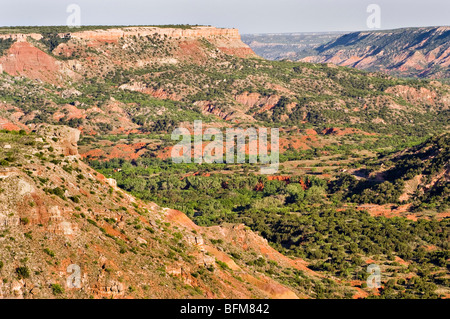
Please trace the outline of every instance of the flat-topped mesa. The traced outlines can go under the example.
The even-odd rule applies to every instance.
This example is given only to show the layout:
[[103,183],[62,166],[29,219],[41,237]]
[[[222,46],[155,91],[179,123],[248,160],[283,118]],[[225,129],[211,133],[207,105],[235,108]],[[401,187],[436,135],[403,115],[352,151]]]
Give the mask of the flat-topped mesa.
[[[155,37],[165,38],[169,41],[174,42],[173,46],[178,48],[178,59],[193,59],[197,62],[209,55],[201,50],[209,51],[210,47],[202,43],[201,39],[207,39],[214,48],[226,54],[244,58],[257,56],[252,49],[242,41],[238,29],[224,29],[206,26],[183,27],[170,27],[134,26],[132,27],[110,27],[106,28],[94,27],[90,30],[62,28],[42,29],[35,28],[31,29],[29,33],[14,33],[14,29],[8,33],[0,34],[0,38],[6,39],[11,38],[16,41],[9,46],[0,57],[0,73],[4,71],[9,74],[15,76],[20,75],[58,85],[67,79],[78,80],[82,76],[77,72],[82,69],[86,70],[92,68],[89,61],[69,55],[75,50],[80,49],[86,46],[95,46],[109,43],[118,44],[122,38],[132,42],[134,37],[146,42],[146,37]],[[59,37],[71,37],[71,42],[63,41],[56,48],[52,48],[53,55],[48,52],[48,43],[35,43],[44,37],[48,37],[45,32],[56,32],[57,29]],[[114,50],[126,58],[127,52],[119,52],[127,46],[116,45]],[[70,61],[64,61],[54,56],[61,53],[71,57]],[[144,55],[142,65],[146,64]],[[74,71],[74,65],[77,65],[77,71]],[[191,50],[192,46],[199,50]],[[128,63],[125,58],[124,63]]]
[[238,29],[223,29],[212,27],[193,27],[189,29],[175,28],[145,27],[126,27],[124,28],[111,29],[74,32],[69,33],[72,38],[91,40],[108,41],[116,41],[121,38],[136,36],[150,36],[155,34],[175,38],[205,38],[224,37],[231,40],[241,40],[241,39]]
[[26,33],[28,34],[20,33],[11,33],[9,34],[0,34],[0,39],[12,39],[18,42],[26,42],[28,37],[30,37],[37,41],[41,39],[42,39],[43,36],[41,34],[35,33]]
[[[75,27],[72,32],[59,33],[61,37],[69,35],[73,38],[79,39],[105,41],[116,41],[121,38],[136,36],[150,36],[156,34],[163,36],[165,35],[174,38],[206,38],[223,37],[232,40],[242,40],[238,30],[239,29],[229,28],[220,28],[205,26],[198,26],[187,29],[180,28],[146,27],[129,27],[80,31],[78,31]],[[6,33],[4,34],[0,34],[0,39],[4,39],[11,38],[19,42],[24,42],[29,37],[39,41],[43,36],[38,33]]]

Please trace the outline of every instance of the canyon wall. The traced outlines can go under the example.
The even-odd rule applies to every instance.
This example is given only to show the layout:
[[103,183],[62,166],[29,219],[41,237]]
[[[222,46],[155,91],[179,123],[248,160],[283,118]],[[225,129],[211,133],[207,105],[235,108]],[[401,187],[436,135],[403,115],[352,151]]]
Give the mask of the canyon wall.
[[[64,36],[68,34],[73,38],[87,40],[110,41],[116,41],[121,38],[136,36],[151,36],[155,34],[175,38],[207,38],[224,37],[231,40],[242,40],[238,30],[239,29],[230,29],[202,26],[200,27],[193,27],[189,29],[175,28],[147,27],[128,27],[108,29],[103,29],[84,31],[77,31],[75,27],[73,32],[65,33],[61,33],[60,36]],[[30,37],[36,40],[40,40],[43,35],[36,33],[11,33],[9,34],[0,34],[0,39],[4,39],[11,38],[20,42],[26,41],[27,37]]]
[[191,29],[171,28],[147,27],[125,27],[127,28],[87,31],[83,31],[70,33],[71,37],[80,39],[106,41],[115,41],[121,38],[136,36],[150,36],[155,34],[175,38],[201,38],[224,37],[234,40],[240,40],[241,38],[238,29],[223,29],[212,27],[192,27]]
[[[70,30],[71,32],[60,33],[59,37],[65,37],[69,35],[72,39],[72,49],[81,48],[86,45],[91,46],[102,45],[102,43],[118,43],[120,39],[158,35],[180,46],[180,53],[184,58],[198,55],[199,39],[206,39],[219,50],[227,54],[245,58],[256,56],[252,49],[242,42],[238,29],[225,29],[203,26],[201,27],[182,28],[150,27],[130,27],[98,29],[84,31],[76,28]],[[0,39],[12,38],[16,41],[0,56],[0,72],[5,72],[13,76],[22,75],[37,80],[58,85],[68,79],[79,80],[79,75],[75,73],[81,68],[74,68],[75,64],[80,65],[85,62],[74,59],[68,62],[60,60],[54,55],[48,54],[42,45],[36,45],[35,41],[41,40],[45,34],[33,33],[15,33],[13,29],[10,33],[0,34]],[[62,44],[63,50],[67,48],[66,44]],[[123,50],[117,46],[117,50]],[[197,47],[197,51],[191,51]]]

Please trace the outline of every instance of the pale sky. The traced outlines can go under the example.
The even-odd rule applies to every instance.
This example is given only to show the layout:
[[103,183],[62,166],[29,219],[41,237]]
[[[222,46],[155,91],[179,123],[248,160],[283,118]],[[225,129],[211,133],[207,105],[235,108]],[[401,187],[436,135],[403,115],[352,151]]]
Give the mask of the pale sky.
[[450,25],[450,0],[165,0],[159,1],[147,0],[0,0],[0,26],[37,25],[65,25],[68,15],[66,9],[69,4],[78,4],[81,9],[81,25],[148,25],[171,24],[196,24],[238,28],[242,34],[251,33],[314,32],[333,31],[349,31],[368,30],[366,20],[369,15],[366,11],[368,4],[378,4],[381,9],[381,29],[390,29],[402,27]]

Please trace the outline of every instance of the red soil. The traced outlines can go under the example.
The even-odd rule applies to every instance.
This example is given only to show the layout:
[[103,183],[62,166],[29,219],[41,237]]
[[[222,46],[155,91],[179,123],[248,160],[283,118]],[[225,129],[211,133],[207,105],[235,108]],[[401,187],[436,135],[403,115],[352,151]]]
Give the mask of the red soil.
[[0,118],[0,129],[2,129],[10,131],[17,131],[22,130],[29,131],[29,128],[25,125],[19,122],[16,123],[18,124],[15,124],[4,118]]
[[[287,183],[287,184],[291,183],[291,177],[289,176],[267,176],[267,179],[270,180],[274,180],[283,181]],[[301,179],[300,179],[298,183],[301,185],[304,190],[308,189],[309,187],[309,183],[307,180],[306,182]]]
[[83,158],[91,157],[93,159],[97,159],[103,156],[105,160],[116,158],[121,158],[130,160],[139,158],[142,154],[146,152],[145,146],[148,144],[141,142],[140,143],[128,144],[119,144],[114,146],[107,152],[101,149],[96,149],[90,150],[80,155]]
[[32,79],[38,79],[42,81],[54,84],[58,84],[60,81],[58,77],[62,68],[60,64],[57,60],[46,53],[27,42],[15,42],[4,56],[0,58],[0,64],[5,72],[13,76],[22,75]]
[[346,135],[357,134],[368,135],[368,136],[377,135],[374,133],[370,133],[362,131],[358,129],[352,128],[338,128],[330,127],[332,128],[327,128],[321,131],[322,134],[327,135],[335,135],[339,136]]

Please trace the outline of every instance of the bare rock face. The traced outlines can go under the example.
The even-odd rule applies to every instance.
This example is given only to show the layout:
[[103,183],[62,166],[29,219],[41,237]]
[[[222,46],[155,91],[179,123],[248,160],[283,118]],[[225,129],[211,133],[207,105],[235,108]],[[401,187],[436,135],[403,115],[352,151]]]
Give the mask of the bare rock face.
[[[125,27],[114,29],[84,31],[60,34],[61,38],[70,36],[70,41],[59,45],[49,54],[41,43],[35,43],[43,38],[41,34],[10,34],[0,35],[2,39],[11,38],[16,40],[11,46],[0,58],[0,71],[13,76],[24,76],[30,79],[61,86],[67,81],[80,81],[86,72],[91,72],[97,75],[103,75],[100,66],[95,64],[102,60],[95,57],[84,58],[73,54],[84,50],[86,46],[91,47],[100,47],[111,44],[116,52],[123,50],[132,50],[135,39],[146,37],[158,37],[177,47],[179,55],[186,60],[190,58],[197,59],[198,54],[205,54],[200,48],[202,40],[208,41],[218,52],[241,57],[257,57],[252,49],[242,42],[238,29],[225,29],[210,27],[172,28],[144,27]],[[162,91],[145,88],[147,94],[151,94],[158,98],[167,98],[179,100],[178,96]],[[179,56],[171,57],[154,57],[154,61],[160,59],[160,63],[177,64]],[[130,62],[127,58],[121,60],[113,59],[103,62],[107,64],[113,62],[110,66],[114,68],[114,64],[126,64]],[[144,66],[149,62],[144,51],[141,60],[137,60],[133,66]],[[62,97],[78,96],[81,92],[67,89],[62,93]],[[125,45],[118,45],[120,41],[125,41]],[[58,56],[70,59],[57,59]],[[107,55],[112,54],[109,48]]]
[[19,217],[15,216],[9,216],[4,214],[0,214],[0,229],[3,228],[7,228],[13,226],[17,226],[19,223]]
[[402,85],[397,86],[386,89],[386,93],[391,93],[402,98],[411,103],[417,103],[417,102],[432,106],[436,106],[436,102],[441,102],[445,109],[448,109],[450,106],[450,95],[448,94],[439,99],[436,93],[426,88],[422,88],[418,89]]
[[431,78],[433,79],[448,78],[450,62],[450,49],[448,44],[450,32],[450,26],[434,27],[412,28],[384,31],[357,32],[346,34],[326,44],[316,47],[316,55],[304,57],[300,61],[318,63],[332,63],[337,65],[354,67],[372,71],[380,71],[407,77]]
[[75,78],[76,74],[64,66],[64,64],[26,41],[21,41],[14,43],[4,56],[0,58],[0,66],[3,71],[11,75],[22,75],[31,79],[35,79],[54,84],[57,84],[61,82],[63,76],[66,75]]
[[241,38],[238,29],[225,29],[210,27],[193,27],[189,29],[173,28],[143,27],[128,27],[130,28],[116,29],[86,31],[70,33],[70,37],[87,40],[110,41],[116,41],[121,38],[136,36],[150,36],[155,34],[175,38],[203,38],[224,37],[235,40],[240,40]]
[[38,40],[42,39],[43,36],[41,34],[33,33],[24,34],[18,33],[14,33],[10,34],[2,34],[0,35],[0,39],[13,39],[18,42],[25,42],[27,39],[29,37],[33,39],[38,41]]
[[77,129],[72,128],[65,126],[40,125],[36,130],[37,133],[46,136],[52,144],[53,148],[65,156],[78,156],[78,148],[77,143],[80,137],[81,132]]
[[105,284],[100,286],[100,294],[104,295],[117,297],[122,296],[125,292],[125,288],[123,284],[117,281],[113,280],[107,280]]
[[68,98],[76,96],[79,96],[83,94],[79,91],[75,89],[71,88],[72,89],[67,89],[62,92],[61,96],[64,98]]

